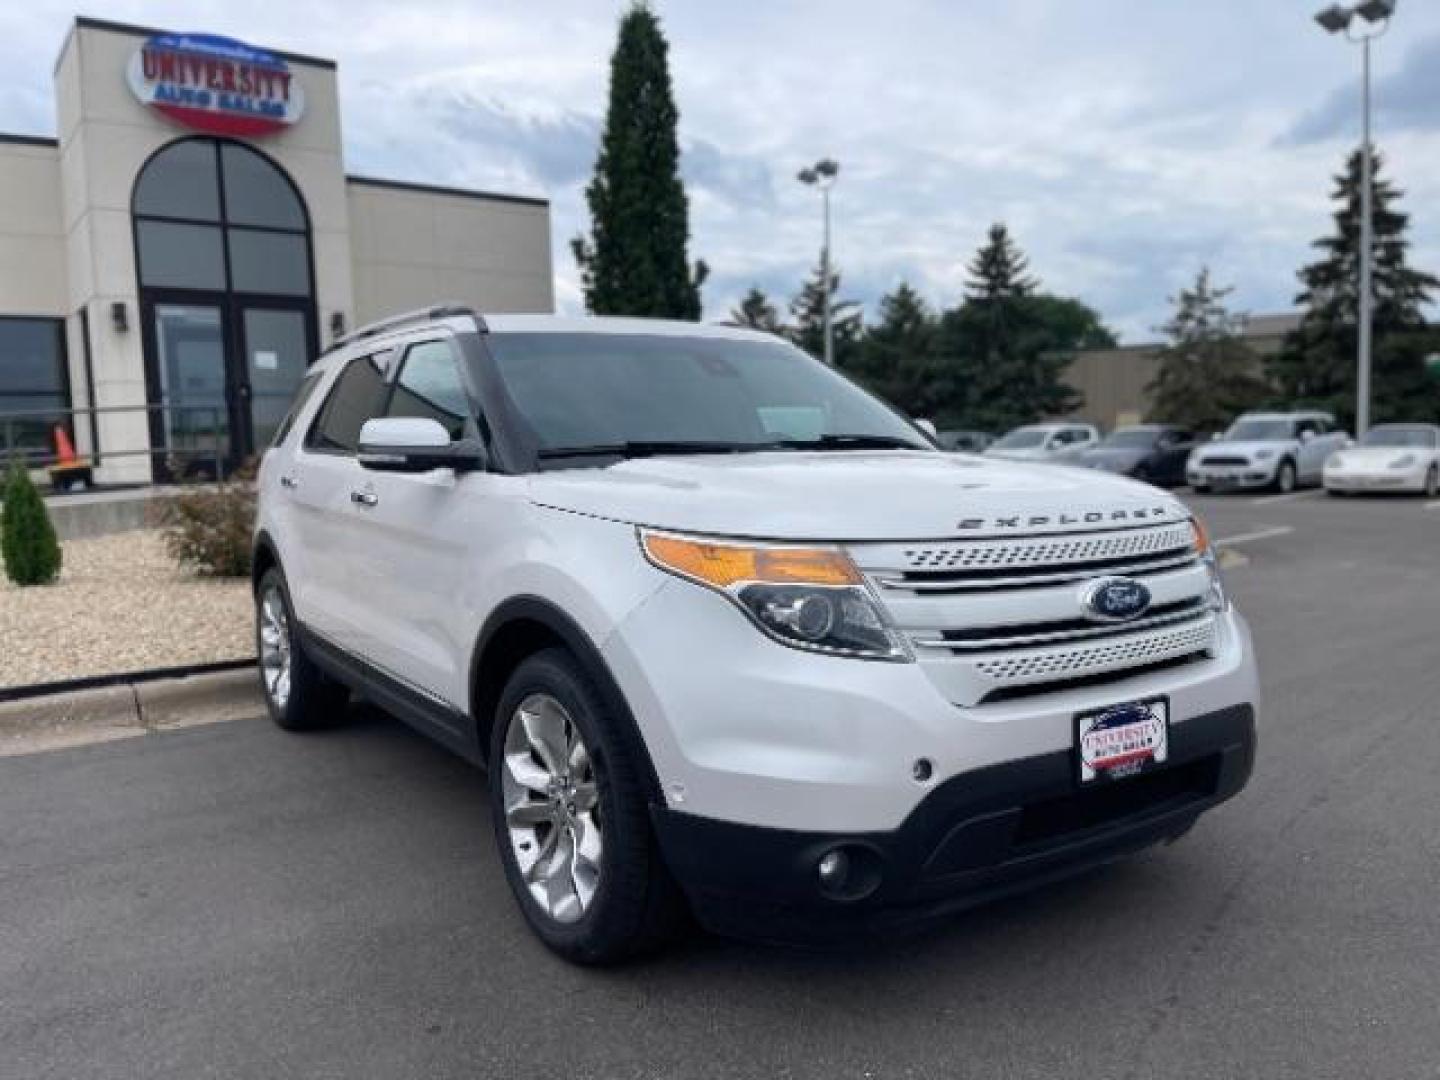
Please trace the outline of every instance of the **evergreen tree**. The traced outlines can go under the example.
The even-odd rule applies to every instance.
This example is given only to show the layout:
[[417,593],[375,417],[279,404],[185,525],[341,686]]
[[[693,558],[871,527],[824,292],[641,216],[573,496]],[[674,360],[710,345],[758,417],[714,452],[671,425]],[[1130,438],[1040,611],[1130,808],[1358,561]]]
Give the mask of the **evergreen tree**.
[[[1347,423],[1353,421],[1358,340],[1362,162],[1359,149],[1350,155],[1343,173],[1336,177],[1332,198],[1337,203],[1332,234],[1313,243],[1322,257],[1299,272],[1302,289],[1295,301],[1305,309],[1301,326],[1289,336],[1284,348],[1267,363],[1268,374],[1287,402],[1331,409]],[[1395,208],[1403,193],[1381,175],[1384,160],[1376,154],[1374,178],[1373,307],[1375,416],[1379,419],[1406,407],[1407,388],[1424,385],[1423,358],[1413,349],[1386,346],[1388,337],[1422,332],[1425,327],[1423,309],[1440,285],[1440,279],[1408,266],[1408,216]]]
[[668,47],[655,14],[643,3],[637,3],[620,19],[618,46],[612,56],[608,110],[594,176],[586,191],[591,218],[591,237],[575,239],[571,245],[581,270],[587,307],[593,314],[698,319],[701,313],[700,287],[708,272],[702,260],[692,270],[688,262],[688,202],[679,173],[678,118],[668,66]]
[[1080,397],[1063,379],[1075,349],[1088,340],[1112,339],[1093,312],[1078,302],[1039,294],[1040,282],[1028,273],[1028,263],[1002,223],[991,227],[987,241],[970,264],[965,296],[960,306],[944,313],[941,320],[939,348],[955,378],[956,390],[952,394],[966,426],[996,431],[1068,413],[1080,405]]
[[12,465],[4,487],[3,504],[0,508],[0,555],[3,559],[6,574],[15,585],[26,586],[48,584],[58,577],[62,564],[62,551],[43,499],[31,480],[28,471],[17,462]]
[[908,283],[903,282],[879,302],[879,323],[868,328],[848,372],[872,391],[909,416],[929,418],[942,423],[959,410],[960,402],[953,401],[955,384],[936,350],[937,319],[923,299]]
[[835,364],[842,369],[853,363],[863,330],[863,312],[858,301],[837,299],[840,283],[840,273],[833,266],[827,288],[823,283],[822,270],[818,265],[790,305],[792,320],[790,335],[793,342],[816,358],[824,358],[824,314],[826,302],[830,305]]
[[730,321],[736,325],[783,335],[784,329],[778,310],[765,293],[757,287],[752,287],[738,305],[730,311]]
[[1152,418],[1200,432],[1222,430],[1240,413],[1261,406],[1271,391],[1260,375],[1260,360],[1239,336],[1245,317],[1229,312],[1225,302],[1234,289],[1213,286],[1208,268],[1201,269],[1193,286],[1170,298],[1175,310],[1169,321],[1160,329],[1169,341],[1161,353],[1158,373],[1147,389],[1153,401]]

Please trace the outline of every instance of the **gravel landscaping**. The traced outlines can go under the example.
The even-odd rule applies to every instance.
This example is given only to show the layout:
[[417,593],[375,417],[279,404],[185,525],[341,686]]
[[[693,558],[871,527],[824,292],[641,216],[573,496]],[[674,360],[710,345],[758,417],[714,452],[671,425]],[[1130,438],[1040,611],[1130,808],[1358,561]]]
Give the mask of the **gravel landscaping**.
[[64,567],[58,584],[18,589],[0,574],[0,687],[249,657],[253,655],[251,603],[247,579],[208,579],[178,565],[166,551],[158,531],[145,530],[64,542]]

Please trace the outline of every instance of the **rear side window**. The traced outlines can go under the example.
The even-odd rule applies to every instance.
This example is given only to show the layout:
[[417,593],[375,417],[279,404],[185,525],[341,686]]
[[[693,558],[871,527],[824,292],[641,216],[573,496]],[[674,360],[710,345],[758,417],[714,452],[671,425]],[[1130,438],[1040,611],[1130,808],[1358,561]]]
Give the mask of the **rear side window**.
[[313,370],[302,381],[288,410],[277,429],[271,445],[277,447],[284,443],[293,427],[296,420],[319,385],[321,373]]
[[386,388],[386,360],[388,352],[354,359],[337,380],[306,440],[307,448],[323,452],[354,454],[357,448],[360,430],[365,421],[383,415]]
[[471,407],[460,378],[454,355],[448,343],[440,340],[414,344],[407,352],[386,413],[388,417],[409,417],[435,419],[445,428],[452,441],[463,439]]

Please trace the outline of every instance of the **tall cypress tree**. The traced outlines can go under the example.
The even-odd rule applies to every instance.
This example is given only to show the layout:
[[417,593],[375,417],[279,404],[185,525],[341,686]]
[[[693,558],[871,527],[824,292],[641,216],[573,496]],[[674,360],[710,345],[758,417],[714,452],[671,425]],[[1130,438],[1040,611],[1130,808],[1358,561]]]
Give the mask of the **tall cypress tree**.
[[[1288,337],[1284,349],[1267,362],[1267,372],[1287,401],[1331,409],[1347,422],[1353,420],[1358,330],[1362,161],[1358,148],[1348,159],[1344,172],[1336,177],[1332,197],[1336,204],[1333,234],[1313,242],[1322,257],[1298,272],[1302,288],[1295,301],[1305,309],[1301,326]],[[1414,389],[1425,385],[1422,349],[1387,345],[1390,339],[1425,334],[1424,307],[1440,284],[1440,279],[1408,265],[1408,215],[1395,208],[1402,193],[1381,176],[1383,158],[1375,156],[1374,203],[1374,387],[1377,419],[1410,414]]]
[[703,260],[692,269],[688,261],[688,202],[679,173],[678,118],[668,66],[668,47],[655,14],[643,3],[637,3],[620,20],[618,44],[612,57],[608,110],[594,176],[586,191],[591,217],[591,237],[577,237],[571,244],[581,271],[587,307],[593,314],[671,318],[697,320],[701,313],[700,287],[708,272]]

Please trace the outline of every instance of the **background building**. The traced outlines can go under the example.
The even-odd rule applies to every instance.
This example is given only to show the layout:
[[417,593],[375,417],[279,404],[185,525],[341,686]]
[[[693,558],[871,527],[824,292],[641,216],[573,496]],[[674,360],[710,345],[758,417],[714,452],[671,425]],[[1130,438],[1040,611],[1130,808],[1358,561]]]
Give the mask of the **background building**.
[[103,482],[136,482],[232,466],[265,446],[304,371],[323,346],[363,321],[448,299],[495,311],[551,311],[554,304],[547,200],[384,181],[345,174],[335,62],[249,46],[226,38],[150,30],[81,17],[76,20],[55,66],[57,138],[0,135],[0,456],[19,446],[46,453],[66,409],[100,408],[66,428]]
[[[1066,382],[1084,395],[1084,404],[1074,415],[1075,419],[1091,422],[1105,430],[1147,420],[1152,403],[1148,390],[1158,371],[1163,343],[1150,343],[1107,349],[1086,350],[1078,353],[1065,375]],[[1280,351],[1287,334],[1299,326],[1301,317],[1297,312],[1250,316],[1245,321],[1240,337],[1256,356],[1257,368],[1264,358]]]

